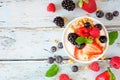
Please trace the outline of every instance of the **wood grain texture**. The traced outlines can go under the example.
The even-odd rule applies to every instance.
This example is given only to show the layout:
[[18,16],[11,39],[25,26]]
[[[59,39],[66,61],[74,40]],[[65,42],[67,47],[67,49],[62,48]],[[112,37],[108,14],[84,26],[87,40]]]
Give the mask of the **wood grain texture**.
[[[33,28],[38,27],[55,27],[57,26],[53,23],[53,19],[57,16],[64,16],[68,18],[68,22],[67,20],[66,24],[72,20],[73,19],[77,17],[83,16],[88,13],[84,11],[81,9],[76,5],[76,9],[73,11],[68,11],[64,10],[61,6],[61,2],[62,0],[44,0],[1,0],[0,6],[1,4],[0,11],[0,27],[10,27],[8,28],[15,27],[29,27]],[[104,11],[105,15],[108,12],[114,12],[112,11],[116,10],[120,11],[120,5],[119,7],[120,0],[96,0],[98,7],[99,8]],[[95,18],[101,21],[103,24],[113,26],[120,25],[120,15],[119,17],[115,17],[113,20],[109,21],[104,18],[106,17],[100,18],[100,19],[95,16],[95,13],[91,13],[93,14],[89,14],[90,16]],[[46,11],[46,6],[51,2],[55,3],[57,10],[55,13],[50,13]],[[78,0],[74,0],[74,1],[77,5]]]

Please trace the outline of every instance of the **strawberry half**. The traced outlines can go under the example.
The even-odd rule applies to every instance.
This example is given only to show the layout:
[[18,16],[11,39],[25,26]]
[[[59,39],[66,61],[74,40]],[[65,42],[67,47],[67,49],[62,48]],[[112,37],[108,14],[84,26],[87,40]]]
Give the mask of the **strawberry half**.
[[55,12],[56,10],[55,4],[53,3],[49,3],[47,7],[47,11],[50,12]]
[[96,11],[97,7],[95,0],[80,0],[79,5],[81,8],[89,13],[92,13]]
[[79,49],[76,47],[75,46],[74,53],[74,57],[77,59],[83,60],[88,58],[92,56],[102,54],[103,51],[101,46],[95,42],[91,43],[93,44],[86,44],[86,45],[83,49]]

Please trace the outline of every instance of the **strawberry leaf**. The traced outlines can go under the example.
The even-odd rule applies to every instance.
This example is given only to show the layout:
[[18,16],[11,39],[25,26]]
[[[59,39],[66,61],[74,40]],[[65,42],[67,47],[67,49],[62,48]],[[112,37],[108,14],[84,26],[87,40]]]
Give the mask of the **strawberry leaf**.
[[84,1],[82,2],[89,3],[89,1],[87,0],[82,0]]
[[107,68],[107,69],[110,74],[110,80],[116,80],[116,78],[114,74],[110,69],[110,67]]
[[118,37],[118,32],[116,31],[112,31],[114,32],[110,32],[109,35],[109,45],[112,45]]
[[79,0],[79,5],[78,3],[79,7],[82,7],[83,3],[83,0]]
[[55,64],[53,64],[47,71],[45,75],[47,77],[52,77],[56,75],[59,71],[59,67]]

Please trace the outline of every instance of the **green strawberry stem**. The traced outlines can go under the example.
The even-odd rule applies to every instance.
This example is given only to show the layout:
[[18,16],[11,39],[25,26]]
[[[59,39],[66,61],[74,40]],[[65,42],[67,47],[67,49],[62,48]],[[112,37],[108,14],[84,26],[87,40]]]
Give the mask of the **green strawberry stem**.
[[111,70],[110,67],[107,67],[107,69],[110,74],[110,80],[116,80],[116,78],[114,74]]
[[78,2],[79,7],[83,7],[82,6],[84,2],[86,3],[89,3],[89,0],[79,0],[79,4]]

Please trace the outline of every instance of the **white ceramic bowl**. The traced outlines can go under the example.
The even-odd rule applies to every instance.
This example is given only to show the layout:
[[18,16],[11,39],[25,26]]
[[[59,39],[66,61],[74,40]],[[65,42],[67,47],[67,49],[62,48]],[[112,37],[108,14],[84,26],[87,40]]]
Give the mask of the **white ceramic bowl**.
[[[96,61],[104,55],[108,47],[109,38],[108,37],[108,33],[104,25],[99,21],[91,17],[83,16],[84,17],[79,17],[74,19],[70,22],[68,24],[64,30],[62,40],[63,40],[63,44],[65,52],[67,53],[69,57],[78,62],[83,63],[90,63],[94,61]],[[104,32],[104,36],[105,34],[107,38],[107,42],[105,44],[105,49],[102,54],[100,54],[97,58],[90,60],[87,61],[79,60],[74,57],[74,48],[75,46],[68,41],[68,34],[71,32],[70,28],[70,24],[71,24],[78,20],[83,19],[84,18],[88,18],[94,21],[94,23],[98,23],[102,25],[103,29],[102,27],[102,31]],[[102,33],[102,32],[101,31],[101,33]]]

